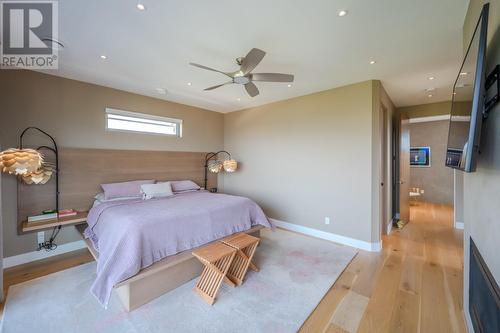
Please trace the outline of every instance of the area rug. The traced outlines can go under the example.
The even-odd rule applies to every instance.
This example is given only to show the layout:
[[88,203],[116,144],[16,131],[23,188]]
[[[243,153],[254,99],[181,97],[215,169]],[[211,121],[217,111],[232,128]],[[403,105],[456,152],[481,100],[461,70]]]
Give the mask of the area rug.
[[3,333],[41,332],[58,333],[100,332],[104,333],[173,332],[296,332],[307,318],[358,251],[352,248],[278,229],[277,231],[263,231],[261,244],[255,255],[255,261],[260,267],[260,272],[249,271],[244,284],[236,288],[223,285],[213,306],[206,304],[193,290],[195,279],[131,312],[126,312],[114,293],[107,309],[102,308],[88,290],[95,276],[96,262],[76,267],[10,287],[6,301],[2,323]]

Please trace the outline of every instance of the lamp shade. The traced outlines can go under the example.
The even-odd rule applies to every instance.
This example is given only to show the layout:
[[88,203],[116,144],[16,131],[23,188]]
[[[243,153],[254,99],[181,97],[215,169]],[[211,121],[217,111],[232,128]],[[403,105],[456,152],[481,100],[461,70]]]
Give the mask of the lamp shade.
[[237,162],[238,161],[230,159],[232,160],[225,160],[223,163],[224,170],[229,173],[235,172],[237,169]]
[[50,163],[43,163],[41,167],[37,170],[33,172],[24,174],[23,175],[19,175],[19,177],[24,183],[29,184],[46,184],[50,179],[53,173],[55,172],[56,168],[54,164]]
[[213,173],[218,173],[222,170],[223,166],[223,164],[221,161],[215,160],[211,160],[213,161],[209,161],[208,166],[208,170]]
[[0,153],[0,169],[4,172],[11,174],[21,175],[37,171],[41,167],[43,160],[43,156],[37,151],[33,149],[17,149],[11,148]]

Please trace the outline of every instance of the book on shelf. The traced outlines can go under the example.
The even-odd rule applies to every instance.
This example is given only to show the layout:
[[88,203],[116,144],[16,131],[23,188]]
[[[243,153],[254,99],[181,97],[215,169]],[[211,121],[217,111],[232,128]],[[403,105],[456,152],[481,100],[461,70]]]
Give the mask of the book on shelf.
[[65,217],[77,215],[77,211],[73,209],[64,209],[59,211],[59,217]]
[[47,220],[56,219],[57,217],[57,213],[53,212],[55,213],[44,213],[39,215],[29,216],[28,217],[27,221],[30,222],[37,222]]
[[55,219],[65,217],[73,216],[77,215],[77,211],[73,209],[65,209],[59,211],[59,215],[57,214],[55,210],[49,210],[45,211],[38,215],[28,216],[27,222],[29,223],[34,222],[38,222],[42,221]]

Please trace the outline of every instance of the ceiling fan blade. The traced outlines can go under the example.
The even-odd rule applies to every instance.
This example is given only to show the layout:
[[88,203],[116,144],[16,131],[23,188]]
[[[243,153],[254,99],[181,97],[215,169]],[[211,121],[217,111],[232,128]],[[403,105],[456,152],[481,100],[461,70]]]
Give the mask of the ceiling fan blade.
[[249,82],[244,85],[247,92],[251,97],[254,97],[258,95],[259,93],[259,91],[257,87],[254,83],[250,82]]
[[225,75],[229,77],[232,77],[227,73],[223,72],[219,70],[218,70],[205,66],[195,63],[190,62],[189,64],[196,67],[203,69],[220,73]]
[[242,64],[241,65],[241,70],[245,75],[252,71],[261,61],[264,57],[266,53],[263,51],[259,49],[255,48],[253,48],[246,56],[243,60]]
[[251,75],[252,82],[253,81],[274,82],[293,82],[294,78],[294,75],[289,74],[273,73],[255,73]]
[[234,82],[230,81],[228,82],[214,86],[207,88],[204,89],[204,91],[206,91],[213,90],[225,85],[233,83]]

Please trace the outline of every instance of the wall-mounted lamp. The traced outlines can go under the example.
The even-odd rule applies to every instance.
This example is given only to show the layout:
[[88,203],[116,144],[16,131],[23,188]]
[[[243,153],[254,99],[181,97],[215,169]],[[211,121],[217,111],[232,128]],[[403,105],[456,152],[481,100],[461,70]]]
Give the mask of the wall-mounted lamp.
[[[45,184],[55,173],[56,191],[56,212],[59,213],[59,198],[58,159],[58,149],[54,138],[44,131],[36,127],[27,127],[21,134],[19,138],[19,148],[11,148],[4,151],[0,152],[0,171],[15,175],[22,181],[27,184]],[[23,148],[23,138],[26,132],[31,129],[36,130],[49,137],[53,144],[53,147],[41,146],[36,149],[27,148]],[[43,161],[43,155],[38,151],[43,149],[51,151],[55,154],[55,165],[51,163],[47,163]]]
[[[205,173],[204,186],[206,190],[207,185],[208,175],[207,171],[214,173],[218,173],[223,170],[229,173],[235,172],[237,169],[237,161],[231,159],[231,154],[226,151],[222,150],[223,151],[213,152],[207,153],[205,159]],[[228,158],[222,161],[217,159],[219,154],[226,154]]]

